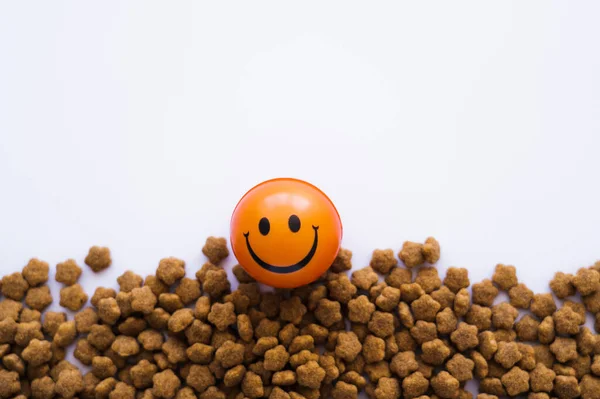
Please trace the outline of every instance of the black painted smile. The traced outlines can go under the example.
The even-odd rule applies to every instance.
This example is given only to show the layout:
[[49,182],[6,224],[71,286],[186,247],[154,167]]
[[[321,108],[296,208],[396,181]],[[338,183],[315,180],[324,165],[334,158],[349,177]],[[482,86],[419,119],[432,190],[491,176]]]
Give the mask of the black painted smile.
[[312,259],[316,251],[318,243],[318,230],[319,226],[314,226],[313,224],[312,228],[314,229],[314,239],[313,244],[310,250],[306,256],[301,260],[295,264],[287,266],[275,266],[268,263],[262,260],[253,250],[249,241],[249,232],[243,234],[246,240],[247,248],[251,256],[256,263],[264,269],[271,272],[281,274],[286,274],[295,272],[301,269],[307,265]]

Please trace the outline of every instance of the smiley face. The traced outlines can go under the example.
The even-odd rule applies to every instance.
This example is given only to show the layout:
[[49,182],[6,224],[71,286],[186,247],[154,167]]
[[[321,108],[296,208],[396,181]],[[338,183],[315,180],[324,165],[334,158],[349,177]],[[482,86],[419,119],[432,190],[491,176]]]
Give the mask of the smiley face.
[[278,288],[293,288],[312,282],[327,270],[335,258],[339,249],[342,236],[342,227],[338,212],[328,197],[316,187],[304,181],[286,178],[266,181],[253,188],[244,195],[234,210],[231,221],[231,242],[233,251],[239,262],[250,275],[258,281]]

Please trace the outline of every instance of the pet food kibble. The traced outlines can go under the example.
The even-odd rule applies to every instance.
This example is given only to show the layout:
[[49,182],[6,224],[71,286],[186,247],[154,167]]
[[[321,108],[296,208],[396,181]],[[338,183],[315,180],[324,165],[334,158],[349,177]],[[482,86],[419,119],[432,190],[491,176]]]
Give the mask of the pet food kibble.
[[19,315],[23,307],[22,303],[9,299],[5,299],[0,301],[0,321],[10,318],[15,321],[19,320]]
[[556,337],[554,341],[550,346],[551,351],[559,362],[564,363],[577,358],[576,340],[570,338]]
[[244,359],[244,354],[245,348],[242,344],[231,342],[233,341],[227,341],[217,349],[215,355],[215,359],[220,363],[222,367],[227,369],[238,365],[242,363]]
[[[186,308],[175,311],[169,319],[168,324],[168,328],[170,332],[177,333],[184,331],[194,320],[193,310]],[[236,321],[234,315],[234,320],[231,324]]]
[[19,322],[29,322],[34,321],[41,322],[41,312],[37,310],[26,308],[24,309],[23,309],[19,317]]
[[212,236],[207,238],[206,242],[202,250],[203,254],[207,257],[212,264],[218,265],[229,255],[229,251],[227,247],[227,242],[225,238],[221,237],[214,237]]
[[73,259],[69,259],[56,265],[56,271],[55,280],[68,286],[75,284],[78,280],[82,273],[82,270]]
[[251,371],[245,373],[241,386],[244,394],[251,399],[262,397],[264,395],[264,391],[263,382],[260,376],[255,373]]
[[1,281],[0,288],[1,293],[7,298],[17,301],[20,301],[24,298],[25,294],[29,288],[29,284],[27,282],[23,277],[22,273],[16,272],[9,275],[4,276]]
[[546,316],[550,316],[557,310],[556,305],[550,293],[544,294],[535,294],[532,300],[531,304],[530,309],[535,315],[541,319],[545,318]]
[[412,242],[406,241],[403,245],[401,250],[398,255],[400,259],[405,265],[406,267],[411,268],[422,265],[425,261],[423,253],[423,244]]
[[551,392],[553,388],[553,385],[556,374],[553,370],[548,368],[542,363],[538,363],[534,369],[530,373],[530,381],[531,389],[535,392]]
[[439,334],[446,335],[450,334],[456,330],[457,326],[458,320],[456,316],[450,308],[446,308],[440,312],[436,314],[436,320],[435,320],[437,328]]
[[345,275],[340,275],[337,279],[331,280],[327,282],[327,288],[328,288],[330,297],[335,300],[345,304],[354,297],[357,291],[357,287],[350,282],[349,278]]
[[465,287],[455,294],[454,306],[453,310],[458,317],[464,317],[468,312],[470,308],[470,296],[468,291]]
[[488,307],[492,306],[494,300],[498,294],[498,289],[493,285],[492,281],[488,279],[484,279],[482,282],[473,284],[472,288],[473,302],[475,304]]
[[517,395],[528,391],[529,387],[529,375],[526,371],[522,370],[518,367],[513,367],[510,371],[504,374],[501,378],[502,383],[505,388],[508,395],[513,396],[517,396]]
[[34,258],[29,261],[27,265],[23,268],[22,275],[27,282],[31,287],[35,287],[48,281],[49,267],[48,263],[35,258]]
[[27,346],[23,351],[21,355],[22,357],[28,364],[31,367],[39,366],[51,360],[52,355],[51,348],[51,343],[44,340],[32,339]]
[[318,389],[326,374],[325,370],[320,367],[316,361],[311,360],[304,364],[300,366],[296,369],[297,381],[299,385],[314,389]]
[[172,370],[168,369],[161,372],[155,374],[152,378],[153,383],[152,394],[156,397],[160,398],[167,399],[173,398],[181,385],[181,381],[179,379]]
[[102,380],[106,378],[113,377],[117,372],[117,368],[114,364],[110,358],[102,356],[97,356],[92,359],[92,373],[98,378]]
[[79,311],[88,300],[88,297],[79,283],[74,285],[62,288],[60,291],[60,305],[72,311]]
[[437,366],[441,365],[451,354],[450,349],[439,339],[434,339],[434,340],[423,343],[422,348],[422,352],[421,359],[427,363],[432,365]]
[[283,345],[279,345],[265,352],[264,359],[264,366],[265,370],[272,371],[279,371],[283,369],[288,361],[290,356]]
[[78,333],[89,333],[93,325],[97,323],[99,319],[97,314],[95,310],[88,307],[77,313],[74,317],[75,321],[76,329]]
[[554,387],[554,393],[561,399],[573,399],[579,397],[581,393],[579,385],[576,377],[572,376],[566,376],[558,375],[555,380]]
[[138,275],[131,271],[127,271],[117,278],[117,282],[119,285],[121,292],[131,292],[134,288],[138,288],[142,286],[143,281],[142,277]]
[[446,371],[442,371],[431,379],[431,386],[436,394],[441,398],[449,399],[456,398],[458,394],[458,389],[460,384],[459,381]]
[[565,306],[555,312],[552,317],[553,317],[556,333],[563,335],[574,335],[578,333],[580,324],[584,321],[579,314],[569,307]]
[[399,399],[401,395],[401,389],[400,384],[398,380],[394,378],[385,378],[385,377],[378,380],[377,387],[374,392],[374,394],[376,399]]
[[600,273],[594,269],[582,268],[577,271],[577,274],[573,277],[572,282],[576,289],[582,296],[589,295],[599,290],[600,290]]
[[466,357],[459,353],[457,353],[446,363],[446,367],[450,374],[454,377],[461,382],[465,382],[473,378],[474,361]]
[[337,381],[331,393],[331,397],[334,399],[356,399],[358,395],[358,390],[356,386],[342,381]]
[[109,267],[112,263],[110,251],[107,247],[92,246],[90,249],[88,254],[85,259],[85,264],[89,266],[94,272],[99,272]]
[[206,277],[203,282],[202,290],[209,295],[214,298],[218,298],[230,290],[230,284],[227,278],[227,274],[224,270],[220,269],[221,270],[211,270],[207,272]]
[[76,370],[66,370],[60,373],[56,382],[55,386],[55,390],[57,394],[64,398],[72,398],[78,393],[82,391],[84,387],[83,382],[83,378],[80,371],[75,369]]
[[402,389],[403,393],[406,398],[417,398],[424,394],[428,390],[429,386],[429,380],[424,377],[423,374],[417,371],[411,374],[402,380]]
[[410,335],[413,339],[413,341],[420,345],[425,342],[427,342],[437,338],[437,328],[435,324],[431,322],[427,322],[420,320],[415,323],[415,326],[410,329]]
[[468,324],[464,322],[460,322],[456,330],[452,332],[450,336],[451,340],[461,352],[471,348],[475,348],[479,344],[478,335],[478,330],[476,326]]
[[347,362],[353,361],[356,357],[362,350],[362,346],[355,333],[351,332],[341,332],[337,337],[337,344],[335,348],[335,352],[336,356],[342,359]]
[[[375,305],[369,301],[365,294],[353,299],[348,302],[348,318],[353,322],[366,324],[370,320],[372,315],[375,310]],[[338,302],[333,302],[323,298],[315,311],[315,315],[320,322],[327,327],[341,320],[340,305]]]
[[82,363],[86,365],[91,365],[93,358],[99,355],[97,349],[92,346],[87,339],[83,338],[78,340],[75,349],[73,353],[74,357]]
[[470,282],[467,269],[463,268],[449,267],[446,272],[446,276],[443,281],[443,284],[447,287],[453,292],[456,293],[463,288],[467,288],[470,284]]
[[555,329],[554,320],[552,316],[546,316],[539,325],[538,330],[538,338],[541,344],[549,344],[553,342],[555,337]]
[[303,316],[307,313],[307,309],[301,301],[300,297],[296,296],[293,296],[289,299],[285,300],[280,303],[280,318],[281,320],[295,324],[299,324],[302,320]]
[[432,237],[428,237],[425,242],[422,249],[422,253],[424,258],[427,263],[431,264],[435,264],[440,258],[440,244],[436,239]]
[[172,257],[168,258],[164,258],[160,260],[159,265],[156,271],[156,276],[163,282],[168,286],[170,286],[185,276],[185,261]]
[[32,397],[35,399],[53,399],[55,392],[55,382],[48,375],[32,380],[31,385]]
[[398,263],[394,255],[394,251],[391,249],[377,249],[373,251],[372,257],[370,263],[370,267],[374,270],[381,274],[388,274],[392,268],[394,268]]
[[404,351],[396,354],[392,359],[390,363],[390,370],[400,378],[405,378],[410,374],[418,370],[419,366],[415,358],[415,353],[411,351]]
[[101,321],[109,325],[114,325],[121,316],[121,310],[118,304],[116,299],[108,297],[100,300],[98,306],[98,316]]
[[94,390],[95,397],[98,398],[108,398],[110,393],[115,387],[118,381],[114,378],[111,377],[106,379],[99,382],[96,386]]
[[53,339],[54,344],[62,347],[66,347],[72,343],[73,343],[76,337],[77,333],[76,325],[75,321],[66,321],[68,322],[61,323],[56,330]]
[[522,359],[523,356],[519,349],[517,343],[513,342],[498,342],[498,349],[496,352],[494,357],[495,361],[502,365],[505,369],[509,369]]
[[368,327],[370,331],[377,336],[381,338],[385,338],[393,334],[395,329],[394,324],[394,319],[392,314],[378,311],[375,311],[372,316],[371,319],[368,323]]
[[115,290],[111,288],[99,287],[97,287],[90,301],[93,306],[97,308],[98,308],[100,300],[106,298],[116,298],[117,294]]
[[584,376],[583,376],[579,384],[580,388],[581,397],[584,399],[590,399],[597,398],[600,391],[600,379],[589,374]]
[[180,298],[184,305],[188,305],[199,298],[201,294],[201,289],[199,281],[195,279],[186,278],[182,278],[179,285],[176,289],[175,292]]
[[518,314],[518,310],[510,304],[506,302],[502,302],[492,308],[492,323],[495,328],[500,329],[511,329]]
[[27,292],[25,299],[25,303],[31,308],[38,311],[42,311],[52,303],[53,299],[48,286],[44,285],[39,287],[30,288]]
[[516,267],[509,265],[498,264],[493,275],[492,280],[501,290],[507,291],[518,284],[518,280],[516,274]]
[[234,312],[234,304],[227,302],[229,303],[216,303],[212,305],[210,313],[208,315],[208,319],[217,329],[221,331],[225,331],[230,325],[235,324],[237,320],[236,316]]
[[549,283],[550,287],[553,292],[559,299],[563,299],[569,296],[573,296],[575,293],[575,287],[573,284],[573,280],[574,276],[571,274],[560,272],[556,272],[553,279]]
[[533,293],[524,283],[520,283],[515,286],[509,289],[508,293],[511,305],[517,308],[524,309],[528,309],[533,298]]
[[371,335],[367,335],[363,343],[362,348],[362,352],[364,359],[367,363],[371,363],[378,362],[383,360],[385,355],[385,341],[381,338]]
[[358,289],[365,290],[370,290],[371,286],[378,282],[378,276],[374,271],[372,267],[367,267],[353,272],[351,281]]
[[135,338],[122,335],[118,335],[114,341],[111,345],[111,349],[119,355],[119,356],[126,357],[132,356],[138,353],[140,349],[138,342]]
[[[320,300],[314,313],[316,318],[326,327],[329,327],[342,320],[341,307],[339,302],[324,298]],[[352,300],[352,304],[348,304],[350,314],[351,313],[361,315],[368,309],[372,308],[371,313],[375,310],[375,305],[371,304],[365,296],[360,297]],[[359,321],[356,319],[364,319],[366,316],[361,317],[355,316],[349,319],[353,321]]]
[[385,283],[390,286],[397,288],[401,288],[402,284],[410,284],[412,281],[412,271],[408,269],[399,267],[394,267],[391,271],[385,278]]
[[401,293],[399,289],[392,287],[385,287],[382,291],[380,295],[377,297],[375,302],[378,308],[384,311],[388,311],[389,312],[396,308],[399,304],[400,298]]
[[519,340],[524,341],[534,341],[538,340],[538,331],[540,323],[537,319],[530,315],[524,315],[515,325],[515,329]]
[[426,293],[430,293],[440,288],[442,284],[442,282],[439,276],[437,269],[433,267],[423,267],[418,270],[415,280],[415,283],[419,285]]
[[410,308],[411,306],[412,313],[416,320],[435,321],[435,317],[437,313],[441,308],[440,304],[436,301],[429,295],[425,294],[411,303]]
[[352,267],[351,258],[352,260],[352,251],[347,249],[341,248],[338,253],[330,268],[330,270],[336,273],[339,273],[350,270]]
[[32,339],[36,339],[43,340],[43,334],[41,330],[41,324],[38,322],[28,322],[26,323],[19,323],[16,328],[16,331],[14,337],[15,343],[20,346],[23,347],[27,346]]

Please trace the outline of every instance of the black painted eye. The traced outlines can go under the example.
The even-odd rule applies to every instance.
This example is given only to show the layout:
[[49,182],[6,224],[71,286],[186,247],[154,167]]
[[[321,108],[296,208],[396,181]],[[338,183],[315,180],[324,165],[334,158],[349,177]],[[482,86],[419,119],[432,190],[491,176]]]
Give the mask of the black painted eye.
[[297,232],[300,230],[301,224],[299,217],[296,215],[291,215],[289,218],[288,223],[290,230],[295,233],[296,232]]
[[260,219],[259,224],[259,230],[262,235],[266,235],[269,233],[270,229],[270,224],[269,220],[265,217],[264,217]]

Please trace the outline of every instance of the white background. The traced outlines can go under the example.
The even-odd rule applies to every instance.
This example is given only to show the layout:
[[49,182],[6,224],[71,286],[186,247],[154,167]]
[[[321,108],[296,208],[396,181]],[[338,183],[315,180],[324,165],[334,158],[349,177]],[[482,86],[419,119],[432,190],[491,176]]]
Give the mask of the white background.
[[0,2],[0,268],[3,273],[19,270],[33,255],[54,264],[72,256],[81,263],[91,244],[110,246],[115,266],[97,278],[89,272],[82,278],[90,295],[97,284],[115,285],[114,278],[127,269],[151,274],[163,256],[177,256],[187,261],[190,274],[202,264],[201,246],[208,235],[228,236],[230,214],[241,195],[256,183],[272,177],[293,176],[313,182],[333,199],[345,223],[343,246],[353,250],[355,267],[365,267],[374,248],[400,248],[403,240],[423,240],[431,234],[442,244],[441,270],[451,265],[468,267],[473,281],[490,276],[497,262],[516,264],[520,279],[537,291],[547,291],[547,283],[556,270],[575,271],[600,259],[600,157],[600,3],[596,2],[301,2],[116,2]]

